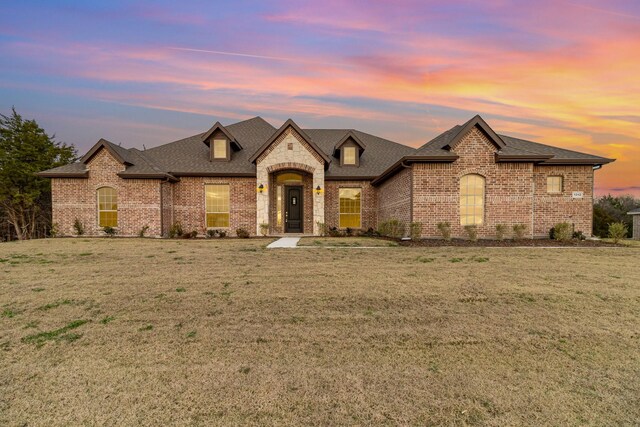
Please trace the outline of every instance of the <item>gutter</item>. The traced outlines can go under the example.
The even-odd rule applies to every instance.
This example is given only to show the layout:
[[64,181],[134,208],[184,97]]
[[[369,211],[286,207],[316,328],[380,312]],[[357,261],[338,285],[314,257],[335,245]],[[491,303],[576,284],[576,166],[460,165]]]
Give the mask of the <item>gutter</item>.
[[412,163],[419,163],[423,162],[428,163],[452,163],[460,157],[456,155],[449,155],[445,156],[404,156],[388,168],[370,183],[375,186],[376,185],[383,182],[391,176],[396,173],[396,171],[402,168],[407,168]]

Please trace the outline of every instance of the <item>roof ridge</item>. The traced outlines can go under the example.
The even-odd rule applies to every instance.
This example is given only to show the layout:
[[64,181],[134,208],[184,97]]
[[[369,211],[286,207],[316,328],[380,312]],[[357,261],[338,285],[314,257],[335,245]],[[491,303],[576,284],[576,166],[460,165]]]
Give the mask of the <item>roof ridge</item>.
[[[556,150],[562,150],[567,152],[572,153],[598,158],[606,158],[601,156],[597,156],[590,154],[574,150],[572,150],[556,146],[552,146],[547,144],[541,143],[520,138],[514,137],[507,135],[500,134],[499,136],[508,138],[520,141],[545,147]],[[512,148],[518,148],[513,146],[512,146]],[[522,150],[529,151],[524,149]]]

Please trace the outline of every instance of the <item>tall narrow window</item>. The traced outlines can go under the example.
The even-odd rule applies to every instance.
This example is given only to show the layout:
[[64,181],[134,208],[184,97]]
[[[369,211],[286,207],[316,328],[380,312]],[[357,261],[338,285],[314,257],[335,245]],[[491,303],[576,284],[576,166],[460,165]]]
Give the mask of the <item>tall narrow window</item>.
[[561,176],[551,176],[547,177],[547,192],[550,193],[562,193],[563,181],[563,177]]
[[115,189],[110,187],[102,187],[97,190],[98,208],[98,223],[100,227],[117,227],[118,218],[117,205],[117,193]]
[[276,203],[277,215],[277,225],[280,226],[282,225],[282,185],[277,185],[277,199]]
[[470,174],[462,177],[460,181],[460,215],[461,225],[478,225],[483,223],[484,213],[485,180],[482,176],[474,174]]
[[213,150],[213,158],[216,159],[226,159],[227,157],[227,141],[223,139],[215,139],[213,142],[214,145]]
[[339,228],[361,228],[361,188],[339,188]]
[[356,147],[350,146],[345,146],[347,147],[343,147],[343,164],[346,165],[356,165]]
[[229,227],[229,185],[205,185],[206,201],[206,225],[208,228]]

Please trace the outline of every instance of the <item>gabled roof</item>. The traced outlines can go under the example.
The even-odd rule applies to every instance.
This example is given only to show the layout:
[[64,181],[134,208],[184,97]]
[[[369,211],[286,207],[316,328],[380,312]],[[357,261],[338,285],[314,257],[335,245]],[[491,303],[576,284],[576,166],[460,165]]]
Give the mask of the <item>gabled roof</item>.
[[[325,179],[329,180],[348,179],[367,179],[378,185],[408,164],[420,162],[453,162],[459,158],[452,149],[474,126],[486,135],[497,148],[496,162],[531,162],[542,165],[566,164],[571,165],[603,165],[614,160],[496,134],[480,116],[475,116],[464,124],[455,126],[439,135],[417,149],[353,129],[302,129],[289,119],[278,130],[259,116],[225,126],[218,122],[208,131],[142,151],[135,149],[126,149],[102,139],[78,162],[41,172],[40,177],[69,177],[86,178],[88,174],[86,163],[102,148],[107,149],[126,169],[118,174],[124,178],[161,178],[173,180],[181,176],[225,176],[256,177],[255,159],[290,126],[326,161]],[[230,141],[234,141],[244,149],[236,151],[229,162],[211,162],[209,148],[202,142],[218,130],[223,131]],[[366,150],[361,153],[359,167],[343,167],[338,161],[329,161],[335,150],[350,139]]]
[[401,158],[378,176],[371,184],[379,184],[396,173],[409,163],[424,162],[453,162],[459,158],[452,150],[467,133],[476,126],[496,147],[496,162],[531,162],[543,165],[602,165],[615,160],[550,146],[495,133],[482,117],[476,115],[462,125],[457,125],[442,133],[417,149],[410,155]]
[[448,152],[453,148],[466,136],[469,131],[475,127],[482,131],[485,135],[496,147],[499,150],[505,147],[506,145],[502,138],[493,131],[480,115],[476,115],[462,125],[457,125],[439,135],[416,150],[415,155],[436,155],[442,153],[441,149]]
[[333,152],[334,157],[339,157],[339,151],[342,146],[350,140],[354,142],[359,148],[360,155],[365,150],[366,144],[355,134],[354,130],[350,130],[335,144]]
[[250,162],[255,162],[262,153],[284,132],[290,127],[294,129],[303,139],[309,145],[322,157],[326,164],[330,164],[330,159],[313,141],[290,117],[265,143],[261,145],[259,149],[249,158]]
[[116,160],[125,165],[132,165],[133,163],[130,155],[128,150],[110,142],[102,138],[80,159],[81,162],[86,164],[103,148],[107,150]]
[[209,139],[215,132],[220,131],[227,137],[231,144],[235,146],[233,151],[238,151],[242,149],[241,145],[229,132],[220,122],[216,122],[208,131],[203,134],[201,138],[203,142],[207,145],[209,145]]

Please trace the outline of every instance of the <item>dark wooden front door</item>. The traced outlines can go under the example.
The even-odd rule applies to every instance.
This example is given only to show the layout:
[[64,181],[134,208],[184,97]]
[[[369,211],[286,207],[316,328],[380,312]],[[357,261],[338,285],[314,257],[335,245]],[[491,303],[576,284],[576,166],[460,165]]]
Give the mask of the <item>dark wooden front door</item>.
[[302,187],[285,187],[286,191],[285,210],[285,232],[290,233],[302,233],[303,229],[302,224],[302,215],[303,211],[302,198]]

